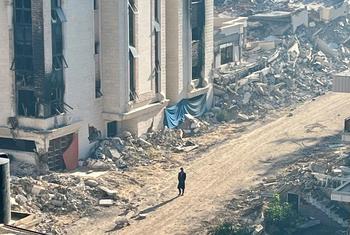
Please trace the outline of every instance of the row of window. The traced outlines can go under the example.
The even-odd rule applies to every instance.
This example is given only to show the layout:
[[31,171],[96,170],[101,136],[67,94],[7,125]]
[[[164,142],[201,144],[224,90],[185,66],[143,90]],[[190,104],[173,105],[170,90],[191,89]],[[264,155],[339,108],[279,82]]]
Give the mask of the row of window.
[[[15,0],[14,18],[15,20],[15,58],[11,68],[16,71],[16,78],[18,79],[18,83],[24,86],[33,84],[33,76],[31,75],[33,71],[33,56],[32,31],[31,0]],[[52,34],[52,43],[53,65],[54,71],[60,71],[68,66],[63,54],[62,23],[66,22],[67,20],[61,6],[61,0],[51,0]],[[137,50],[135,46],[135,15],[138,14],[138,10],[135,4],[134,0],[128,0],[129,26],[129,68],[130,90],[130,100],[134,100],[138,98],[136,91],[135,70],[135,60],[138,56]],[[156,92],[159,92],[160,74],[160,25],[159,21],[160,11],[160,5],[159,0],[154,0],[154,17],[153,21],[154,31],[154,37],[151,43],[154,43],[153,62],[156,89]],[[101,81],[99,77],[96,80],[96,97],[101,96]],[[94,8],[98,9],[98,1],[94,0]],[[62,76],[63,76],[63,73],[58,73]],[[95,45],[99,45],[98,41]],[[99,53],[97,49],[95,53]],[[63,80],[64,77],[58,79]],[[19,108],[21,109],[22,103]]]
[[[63,69],[68,66],[63,54],[62,23],[67,21],[61,6],[61,0],[51,0],[52,38],[52,51],[53,71],[51,77],[47,78],[50,84],[45,83],[34,76],[36,72],[40,73],[40,71],[34,71],[32,19],[32,0],[15,0],[14,5],[14,50],[15,54],[11,69],[15,71],[17,98],[17,111],[19,115],[41,117],[47,117],[64,112],[63,94],[64,90]],[[49,91],[42,100],[35,96],[38,93],[45,94],[45,92],[35,92],[36,87]],[[38,48],[38,50],[44,50],[44,48]],[[40,61],[41,58],[36,59]],[[35,84],[36,83],[43,83],[41,84]]]
[[[138,98],[136,90],[135,71],[135,60],[138,56],[137,50],[135,47],[135,15],[138,14],[138,10],[135,4],[134,0],[129,0],[128,4],[129,26],[128,24],[129,29],[128,33],[129,41],[129,73],[130,95],[130,100],[132,101]],[[157,94],[160,90],[160,33],[161,29],[160,24],[160,0],[154,0],[154,11],[152,23],[154,29],[152,42],[154,50],[152,58],[152,62],[154,69],[155,87],[155,91]]]

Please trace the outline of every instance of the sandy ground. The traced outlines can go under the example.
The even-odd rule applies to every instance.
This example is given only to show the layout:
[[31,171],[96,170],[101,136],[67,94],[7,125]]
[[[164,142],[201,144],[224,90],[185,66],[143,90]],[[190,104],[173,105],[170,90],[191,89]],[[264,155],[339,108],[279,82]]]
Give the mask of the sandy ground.
[[[338,94],[330,93],[315,100],[302,105],[293,111],[293,116],[289,117],[287,115],[255,128],[251,128],[243,134],[220,145],[211,148],[201,157],[184,165],[187,175],[186,194],[182,197],[177,197],[176,178],[178,169],[174,168],[168,171],[156,172],[156,168],[150,168],[138,177],[147,179],[141,190],[135,196],[140,202],[140,211],[145,210],[146,218],[139,221],[131,220],[131,225],[122,230],[112,232],[115,219],[120,212],[111,208],[107,209],[98,216],[81,219],[68,230],[68,234],[130,234],[134,235],[171,234],[203,234],[204,232],[200,230],[202,222],[212,219],[218,210],[230,199],[241,190],[249,187],[260,182],[263,176],[273,172],[273,168],[278,162],[285,161],[296,156],[301,148],[309,147],[318,143],[320,137],[334,136],[339,135],[343,127],[343,120],[350,115],[350,94]],[[217,136],[218,140],[226,138]]]

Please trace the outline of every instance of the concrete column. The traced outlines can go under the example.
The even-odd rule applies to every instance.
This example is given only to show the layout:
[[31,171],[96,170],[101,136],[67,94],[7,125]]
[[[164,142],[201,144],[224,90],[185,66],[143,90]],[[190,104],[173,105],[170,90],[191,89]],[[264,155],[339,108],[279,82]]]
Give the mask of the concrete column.
[[6,155],[4,156],[0,155],[0,225],[1,223],[5,224],[9,224],[11,220],[11,212],[10,193],[10,179],[9,160]]

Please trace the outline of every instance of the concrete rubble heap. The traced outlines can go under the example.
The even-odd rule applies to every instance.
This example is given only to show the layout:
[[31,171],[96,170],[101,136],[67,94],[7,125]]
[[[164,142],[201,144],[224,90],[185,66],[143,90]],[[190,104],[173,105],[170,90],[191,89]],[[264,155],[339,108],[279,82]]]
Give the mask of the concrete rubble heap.
[[183,139],[183,131],[180,129],[165,129],[161,131],[150,132],[135,139],[130,132],[124,132],[121,137],[110,138],[101,140],[91,154],[91,157],[82,164],[92,169],[108,170],[113,169],[125,169],[131,167],[148,165],[156,162],[158,158],[172,152],[180,152],[190,150],[198,146],[190,140]]
[[[330,90],[331,86],[331,72],[344,70],[347,62],[345,59],[349,57],[349,48],[334,43],[335,40],[346,40],[350,35],[350,26],[349,19],[342,18],[332,23],[334,27],[320,25],[311,30],[303,28],[299,29],[295,35],[283,36],[279,41],[279,45],[276,49],[268,50],[254,50],[244,52],[247,61],[254,57],[254,65],[249,67],[244,64],[238,66],[231,65],[223,67],[215,71],[214,100],[215,107],[212,110],[216,117],[217,121],[223,121],[236,120],[245,121],[257,119],[266,115],[269,111],[292,106],[298,102],[302,102],[321,95]],[[327,44],[333,46],[335,51],[342,55],[338,58],[344,58],[342,61],[324,53],[316,46],[313,37],[314,32],[317,32],[321,38],[323,37]]]
[[73,217],[81,218],[92,214],[101,209],[99,206],[110,206],[116,204],[122,206],[128,206],[127,200],[119,197],[117,192],[108,188],[108,183],[101,179],[84,178],[79,176],[74,176],[69,174],[65,175],[61,173],[49,173],[51,174],[40,176],[32,176],[22,177],[12,176],[11,180],[12,208],[15,211],[20,211],[28,213],[35,214],[41,222],[37,225],[36,230],[46,233],[59,234],[64,234],[63,227],[60,218]]
[[[342,144],[323,143],[311,150],[303,150],[298,158],[291,162],[281,163],[281,165],[273,165],[274,169],[281,168],[275,176],[267,176],[262,178],[262,182],[258,185],[248,190],[243,190],[225,206],[225,210],[221,212],[219,218],[228,220],[239,227],[248,227],[253,229],[258,225],[263,224],[264,219],[263,212],[269,202],[275,194],[279,194],[285,198],[287,193],[291,192],[300,196],[302,204],[307,204],[322,211],[336,225],[340,231],[346,231],[350,224],[349,216],[350,208],[346,203],[339,202],[331,200],[331,194],[335,189],[341,185],[341,180],[350,181],[350,158],[349,149]],[[314,218],[302,218],[296,228],[303,230],[307,223],[319,225],[321,223]],[[267,160],[264,164],[270,164]],[[217,220],[212,223],[217,224]]]

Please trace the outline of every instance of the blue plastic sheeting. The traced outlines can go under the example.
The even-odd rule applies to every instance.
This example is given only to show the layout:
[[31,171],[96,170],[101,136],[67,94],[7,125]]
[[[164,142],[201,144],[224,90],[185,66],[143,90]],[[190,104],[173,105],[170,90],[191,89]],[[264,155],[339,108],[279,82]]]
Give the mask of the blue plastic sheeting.
[[185,118],[185,114],[189,114],[195,117],[197,117],[201,116],[205,113],[207,109],[206,104],[206,95],[202,95],[189,99],[184,99],[175,105],[172,106],[165,109],[165,112],[164,125],[169,128],[174,128],[178,127],[181,123],[183,123]]

